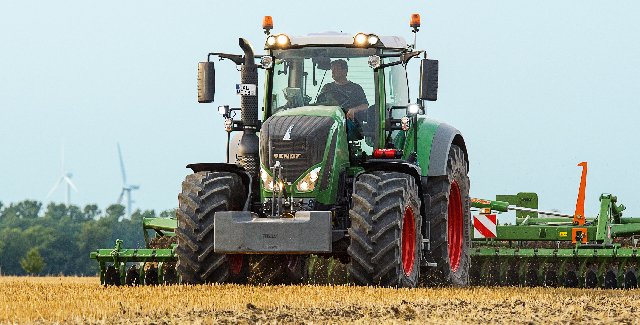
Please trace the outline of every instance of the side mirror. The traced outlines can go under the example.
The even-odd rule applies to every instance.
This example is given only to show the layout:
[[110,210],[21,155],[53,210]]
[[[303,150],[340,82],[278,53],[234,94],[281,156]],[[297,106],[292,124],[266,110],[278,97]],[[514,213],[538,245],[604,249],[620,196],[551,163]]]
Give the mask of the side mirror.
[[210,103],[214,101],[215,87],[215,70],[213,62],[199,62],[198,67],[198,103]]
[[421,72],[419,94],[419,98],[424,100],[431,101],[437,101],[438,79],[438,60],[421,59],[421,63],[420,72]]

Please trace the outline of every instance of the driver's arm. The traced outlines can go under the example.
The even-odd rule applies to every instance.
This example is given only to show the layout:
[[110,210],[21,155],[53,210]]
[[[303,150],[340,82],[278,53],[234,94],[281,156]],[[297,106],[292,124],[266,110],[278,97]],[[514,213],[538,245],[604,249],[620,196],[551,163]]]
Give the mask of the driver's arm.
[[369,106],[368,102],[365,95],[364,91],[360,85],[354,83],[355,86],[357,86],[357,90],[354,93],[353,103],[357,103],[357,105],[352,107],[348,108],[346,115],[347,119],[354,119],[355,113],[366,110]]
[[366,104],[360,104],[360,105],[353,107],[349,108],[346,114],[346,117],[349,119],[353,119],[355,113],[366,110],[368,107],[368,105]]

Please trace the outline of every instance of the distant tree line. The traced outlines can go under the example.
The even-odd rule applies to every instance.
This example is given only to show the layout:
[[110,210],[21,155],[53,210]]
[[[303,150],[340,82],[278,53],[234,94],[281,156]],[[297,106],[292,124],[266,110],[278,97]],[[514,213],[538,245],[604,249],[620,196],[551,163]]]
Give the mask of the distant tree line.
[[[153,210],[135,211],[130,219],[124,218],[125,208],[121,205],[111,205],[103,212],[94,204],[87,205],[83,208],[72,205],[50,203],[43,212],[41,203],[30,199],[5,206],[0,201],[0,274],[5,275],[45,274],[82,275],[95,275],[98,271],[97,261],[89,259],[90,252],[100,248],[113,248],[117,239],[122,239],[127,248],[141,248],[145,246],[142,227],[142,217],[157,217]],[[175,210],[168,210],[160,213],[159,217],[175,217]]]

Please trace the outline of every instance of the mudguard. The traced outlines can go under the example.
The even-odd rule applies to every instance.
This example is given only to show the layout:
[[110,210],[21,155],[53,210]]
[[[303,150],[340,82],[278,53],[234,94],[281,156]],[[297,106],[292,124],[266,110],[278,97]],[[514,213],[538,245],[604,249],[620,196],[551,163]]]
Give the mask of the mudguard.
[[[441,176],[446,175],[446,170],[449,150],[452,144],[459,146],[465,154],[465,159],[468,165],[467,151],[465,143],[460,131],[450,125],[425,117],[419,117],[417,125],[417,151],[418,165],[420,169],[422,177]],[[409,131],[402,147],[404,151],[404,159],[409,159],[409,155],[414,151],[414,138]]]
[[188,164],[186,167],[191,169],[195,173],[204,171],[215,172],[227,172],[237,174],[241,179],[246,189],[248,189],[247,198],[243,210],[246,211],[249,209],[252,193],[253,183],[253,179],[251,175],[241,166],[235,164],[219,163],[195,163],[193,164]]
[[[465,159],[467,163],[467,166],[469,166],[468,156],[466,146],[463,138],[459,130],[445,123],[440,123],[437,128],[433,137],[429,159],[429,168],[426,176],[442,176],[446,175],[447,161],[450,148],[452,144],[459,146],[465,154]],[[420,145],[420,138],[418,142]]]
[[[411,176],[416,180],[416,184],[421,184],[420,168],[414,164],[410,163],[405,160],[397,159],[370,159],[361,165],[367,172],[374,171],[380,171],[399,172],[407,174]],[[423,190],[419,185],[419,191]],[[418,193],[421,195],[423,193]]]

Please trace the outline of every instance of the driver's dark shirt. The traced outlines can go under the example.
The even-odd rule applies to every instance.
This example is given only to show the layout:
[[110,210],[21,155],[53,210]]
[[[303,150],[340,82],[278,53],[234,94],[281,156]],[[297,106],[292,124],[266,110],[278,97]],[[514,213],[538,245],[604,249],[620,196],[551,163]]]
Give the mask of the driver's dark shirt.
[[346,113],[350,108],[358,106],[362,104],[369,106],[367,99],[362,87],[354,82],[348,81],[346,84],[340,85],[334,82],[329,83],[323,86],[320,93],[321,94],[327,93],[335,102],[335,104],[339,105]]

